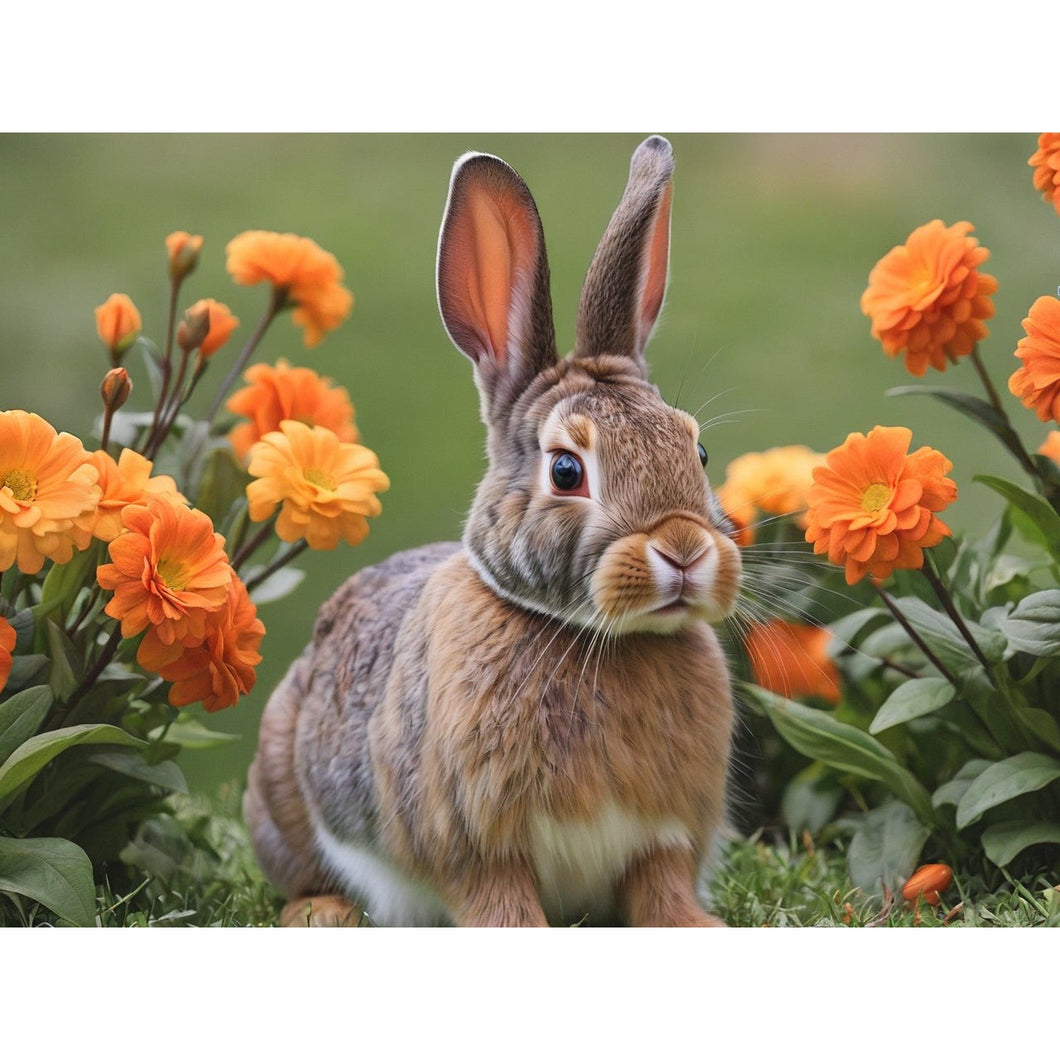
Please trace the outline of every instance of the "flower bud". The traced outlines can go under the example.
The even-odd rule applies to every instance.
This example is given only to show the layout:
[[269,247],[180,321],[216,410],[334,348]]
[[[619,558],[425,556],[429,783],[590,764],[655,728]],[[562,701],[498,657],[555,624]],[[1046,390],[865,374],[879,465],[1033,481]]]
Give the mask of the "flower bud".
[[187,311],[177,329],[176,338],[178,345],[185,354],[189,354],[193,350],[200,348],[208,336],[210,329],[210,316],[208,308],[199,303]]
[[122,407],[126,402],[131,392],[132,384],[126,369],[122,367],[115,367],[106,373],[101,384],[100,391],[104,406],[108,413],[112,413]]
[[182,280],[195,269],[198,263],[199,255],[203,242],[203,236],[192,235],[183,231],[175,231],[165,238],[165,243],[167,248],[169,273],[172,280],[177,283]]
[[112,362],[116,367],[120,362],[121,358],[139,335],[142,328],[142,321],[139,311],[127,295],[120,293],[114,293],[106,301],[95,309],[97,332],[101,340],[110,349]]
[[952,883],[953,873],[949,866],[939,863],[922,865],[908,879],[901,892],[903,899],[909,902],[915,901],[918,897],[928,905],[935,906],[939,904],[941,892],[946,890]]
[[208,332],[199,345],[200,359],[207,360],[222,346],[226,343],[235,329],[239,324],[239,320],[232,314],[227,306],[211,298],[198,300],[187,312],[186,319],[196,314],[204,313],[208,314]]

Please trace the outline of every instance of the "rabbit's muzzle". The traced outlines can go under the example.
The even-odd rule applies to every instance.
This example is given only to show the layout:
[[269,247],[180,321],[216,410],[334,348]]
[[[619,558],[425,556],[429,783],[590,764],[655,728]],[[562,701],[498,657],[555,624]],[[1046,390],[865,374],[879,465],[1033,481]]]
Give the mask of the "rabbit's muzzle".
[[592,601],[607,627],[616,632],[673,632],[695,621],[717,622],[728,616],[735,606],[741,567],[738,550],[731,540],[697,518],[681,514],[660,521],[648,531],[630,534],[611,544],[605,551],[592,578]]

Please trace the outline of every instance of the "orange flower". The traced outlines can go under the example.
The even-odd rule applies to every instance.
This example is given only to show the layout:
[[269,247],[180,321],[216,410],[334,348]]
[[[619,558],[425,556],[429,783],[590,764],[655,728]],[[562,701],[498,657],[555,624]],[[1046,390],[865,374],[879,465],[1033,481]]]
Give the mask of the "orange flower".
[[16,642],[16,633],[14,629],[6,619],[0,616],[0,691],[1,693],[8,680],[12,666],[12,655]]
[[169,693],[169,703],[178,708],[200,700],[209,713],[234,705],[238,698],[252,690],[256,680],[255,668],[261,660],[259,648],[265,629],[242,581],[234,576],[228,586],[228,600],[220,620],[210,631],[202,643],[185,649],[174,661],[160,665],[157,670],[164,679],[173,683]]
[[1034,187],[1040,191],[1044,200],[1052,203],[1056,211],[1060,214],[1060,133],[1041,133],[1038,139],[1038,148],[1028,160],[1028,164],[1035,168],[1033,179]]
[[153,464],[138,452],[125,448],[121,453],[117,461],[102,449],[89,454],[90,461],[97,468],[102,495],[96,510],[78,521],[79,525],[89,530],[92,536],[106,542],[112,541],[123,532],[122,512],[129,505],[143,505],[152,496],[187,506],[188,501],[179,491],[174,480],[168,475],[151,476]]
[[814,470],[814,484],[809,493],[808,525],[805,536],[817,554],[827,553],[830,561],[845,568],[846,582],[853,585],[867,573],[882,579],[896,569],[919,569],[923,563],[923,549],[933,546],[952,532],[936,515],[956,498],[956,483],[944,476],[953,466],[941,453],[926,446],[909,455],[912,432],[906,427],[876,427],[867,434],[851,433],[843,444],[827,454],[826,463]]
[[1047,456],[1056,463],[1060,465],[1060,431],[1054,430],[1049,432],[1046,439],[1037,451],[1039,454]]
[[1009,379],[1009,389],[1028,408],[1033,410],[1041,421],[1060,419],[1060,300],[1051,296],[1041,296],[1034,302],[1022,324],[1027,335],[1018,342],[1015,354],[1023,363]]
[[297,325],[304,327],[304,343],[311,348],[318,344],[325,333],[339,326],[352,311],[353,295],[341,283],[344,273],[336,258],[309,238],[254,229],[238,235],[226,245],[227,269],[237,283],[249,285],[269,281],[286,302],[298,305],[292,317]]
[[78,438],[66,433],[59,433],[38,414],[16,410],[0,412],[0,570],[6,570],[17,563],[19,570],[28,574],[38,574],[46,558],[61,564],[71,560],[74,548],[82,550],[88,547],[92,535],[78,521],[94,512],[101,494],[97,470]]
[[953,874],[949,866],[941,863],[921,865],[909,878],[902,889],[902,896],[905,901],[912,902],[919,898],[929,905],[938,906],[940,899],[940,893],[948,889],[952,882]]
[[98,336],[111,352],[114,358],[125,352],[137,338],[142,328],[142,320],[139,312],[127,294],[115,293],[95,309]]
[[947,228],[938,218],[914,230],[904,245],[896,246],[881,259],[872,270],[860,303],[862,311],[872,319],[871,333],[892,358],[904,350],[906,369],[916,376],[923,376],[929,364],[940,372],[947,367],[947,361],[968,355],[988,332],[982,321],[992,317],[995,309],[989,296],[997,290],[997,279],[977,270],[990,253],[967,233],[975,229],[969,222],[959,222]]
[[224,539],[213,531],[212,521],[204,513],[157,497],[147,497],[145,505],[127,505],[121,513],[126,531],[108,544],[112,563],[97,567],[97,579],[101,587],[115,592],[105,608],[107,614],[121,621],[122,637],[131,638],[150,626],[140,650],[149,653],[166,645],[175,657],[183,643],[199,643],[206,637],[208,620],[227,603],[227,586],[233,575],[224,550]]
[[179,281],[191,273],[198,264],[199,256],[203,242],[203,237],[198,235],[191,235],[184,231],[176,231],[166,237],[165,244],[167,249],[168,265],[171,278]]
[[318,426],[310,427],[297,421],[285,420],[278,431],[270,432],[250,449],[249,473],[256,479],[247,486],[250,520],[263,522],[282,504],[276,527],[277,536],[288,543],[304,538],[312,549],[333,549],[341,538],[355,546],[368,534],[367,518],[380,514],[381,506],[375,494],[389,488],[389,478],[379,469],[376,454],[360,444],[342,443],[331,430]]
[[777,620],[752,626],[744,640],[755,682],[762,687],[789,698],[816,696],[835,704],[840,698],[838,669],[827,652],[832,635],[829,629]]
[[797,523],[805,527],[806,494],[813,482],[812,470],[823,462],[823,456],[802,445],[773,447],[761,453],[747,453],[730,462],[726,470],[726,479],[716,492],[724,511],[737,524],[741,535],[750,538],[753,525],[759,512],[783,516],[798,513]]
[[204,312],[208,314],[209,324],[207,334],[199,346],[200,358],[207,359],[226,343],[239,323],[239,319],[232,315],[228,307],[211,298],[206,298],[198,301],[187,310],[186,316],[190,317]]
[[269,432],[278,430],[284,420],[297,420],[311,426],[321,426],[329,429],[343,442],[359,442],[359,433],[354,423],[354,409],[345,388],[333,385],[332,381],[307,368],[291,368],[286,360],[280,359],[274,367],[259,363],[249,367],[244,376],[250,385],[234,393],[226,403],[229,410],[249,418],[253,422],[235,427],[230,434],[230,440],[238,459],[244,459],[251,446]]

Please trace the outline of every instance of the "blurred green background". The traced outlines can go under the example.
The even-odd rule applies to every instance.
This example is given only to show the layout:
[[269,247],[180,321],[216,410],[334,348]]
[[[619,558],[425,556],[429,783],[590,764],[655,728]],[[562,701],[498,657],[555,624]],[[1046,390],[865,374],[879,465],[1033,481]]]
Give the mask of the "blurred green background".
[[[483,437],[469,363],[452,347],[439,321],[433,288],[436,241],[452,161],[467,149],[498,153],[521,172],[534,194],[544,221],[560,346],[569,349],[581,279],[621,190],[640,134],[6,135],[0,141],[0,408],[28,408],[91,444],[99,381],[108,364],[95,334],[93,308],[114,291],[127,292],[143,312],[146,335],[161,339],[167,293],[163,238],[177,228],[205,236],[203,259],[184,289],[184,304],[209,295],[229,305],[243,324],[203,384],[201,408],[265,306],[265,290],[233,286],[224,271],[224,245],[241,230],[262,228],[308,235],[339,258],[357,303],[349,321],[311,352],[287,318],[272,328],[259,358],[308,365],[349,388],[365,443],[375,449],[394,484],[364,546],[305,556],[308,578],[294,595],[260,610],[268,630],[257,689],[233,709],[206,719],[208,726],[242,737],[225,748],[188,754],[182,763],[193,786],[211,792],[224,781],[243,782],[265,696],[307,639],[319,603],[350,573],[400,548],[457,536],[483,464]],[[1027,159],[1036,147],[1036,133],[992,135],[671,135],[677,161],[668,299],[648,355],[663,396],[714,423],[705,434],[713,480],[720,483],[727,463],[742,452],[798,442],[827,451],[852,431],[902,422],[914,430],[914,443],[939,447],[953,462],[961,496],[946,519],[957,530],[977,531],[993,520],[999,502],[970,477],[982,471],[1020,478],[1014,462],[995,441],[950,410],[922,398],[885,398],[884,389],[915,381],[873,341],[857,303],[874,261],[928,219],[969,220],[992,256],[984,269],[1001,280],[983,356],[1029,447],[1036,449],[1046,430],[1006,392],[1021,320],[1036,296],[1055,292],[1060,276],[1060,220],[1033,189]],[[980,393],[970,365],[924,380]],[[141,363],[130,363],[138,396],[146,408],[147,383]]]

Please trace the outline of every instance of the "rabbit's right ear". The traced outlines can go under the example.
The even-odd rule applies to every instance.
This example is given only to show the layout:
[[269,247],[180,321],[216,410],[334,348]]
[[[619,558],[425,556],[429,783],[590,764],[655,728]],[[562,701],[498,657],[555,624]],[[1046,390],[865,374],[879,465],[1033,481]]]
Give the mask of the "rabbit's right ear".
[[518,174],[498,157],[469,152],[455,162],[439,240],[437,271],[438,301],[444,325],[454,344],[476,364],[476,375],[492,414],[503,413],[536,374],[557,361],[549,285],[549,273],[540,218],[529,190]]

